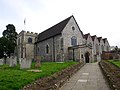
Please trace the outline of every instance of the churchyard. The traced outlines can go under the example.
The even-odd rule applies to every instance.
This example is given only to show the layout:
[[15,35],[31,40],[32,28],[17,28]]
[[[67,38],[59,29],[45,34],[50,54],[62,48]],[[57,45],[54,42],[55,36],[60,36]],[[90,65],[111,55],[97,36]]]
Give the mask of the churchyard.
[[[0,59],[0,90],[12,90],[25,89],[23,90],[30,89],[34,89],[34,87],[37,88],[39,87],[40,89],[41,85],[43,85],[42,87],[43,89],[47,87],[57,88],[61,87],[67,79],[71,77],[71,75],[72,75],[79,69],[81,69],[77,67],[81,65],[83,65],[77,62],[41,62],[41,64],[39,68],[37,68],[35,67],[36,63],[31,60],[23,59],[22,58],[17,61],[17,58],[12,56],[10,58],[6,58],[5,62],[4,59]],[[120,88],[120,60],[101,60],[99,64],[104,75],[108,81],[109,84],[111,88],[119,90]],[[59,82],[59,87],[55,86],[56,84],[54,83]],[[7,62],[6,63],[6,64],[3,63]],[[71,67],[73,68],[68,68]],[[65,70],[66,68],[66,72]],[[54,86],[52,86],[53,84]],[[75,65],[77,66],[74,66]],[[75,67],[72,67],[73,66]],[[58,74],[55,74],[56,73]]]
[[3,59],[0,59],[0,90],[16,90],[21,89],[28,84],[29,84],[38,79],[45,77],[50,76],[55,73],[61,71],[61,70],[66,68],[72,65],[79,64],[76,62],[66,62],[62,63],[52,62],[43,62],[41,63],[41,67],[39,68],[35,68],[35,62],[28,61],[24,61],[19,64],[17,64],[17,61],[12,57],[6,60],[7,64],[3,64]]

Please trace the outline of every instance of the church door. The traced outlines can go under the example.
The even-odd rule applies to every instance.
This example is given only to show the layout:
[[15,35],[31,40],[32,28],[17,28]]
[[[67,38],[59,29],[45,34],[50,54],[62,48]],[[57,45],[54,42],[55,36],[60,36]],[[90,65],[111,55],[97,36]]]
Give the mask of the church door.
[[89,52],[86,52],[85,55],[85,62],[88,63],[89,63],[89,54],[90,56]]

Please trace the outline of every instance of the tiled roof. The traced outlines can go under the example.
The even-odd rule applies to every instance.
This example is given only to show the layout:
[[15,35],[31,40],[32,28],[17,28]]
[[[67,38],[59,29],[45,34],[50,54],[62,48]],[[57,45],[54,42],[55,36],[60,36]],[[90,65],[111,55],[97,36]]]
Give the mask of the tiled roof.
[[48,39],[57,35],[60,35],[62,31],[65,27],[67,23],[68,23],[72,16],[75,21],[83,37],[83,33],[80,29],[73,15],[71,16],[66,19],[51,27],[44,31],[38,35],[38,38],[36,43],[40,42],[44,40]]
[[90,34],[89,32],[88,34],[84,34],[84,37],[87,41],[87,39]]
[[96,35],[92,36],[91,37],[94,42]]
[[99,42],[100,42],[100,41],[102,38],[103,37],[99,37],[97,38]]
[[107,39],[108,38],[104,38],[103,41],[105,43]]
[[40,42],[47,39],[57,35],[61,34],[62,31],[72,16],[71,16],[66,19],[53,26],[39,34],[38,37],[38,41],[35,43]]

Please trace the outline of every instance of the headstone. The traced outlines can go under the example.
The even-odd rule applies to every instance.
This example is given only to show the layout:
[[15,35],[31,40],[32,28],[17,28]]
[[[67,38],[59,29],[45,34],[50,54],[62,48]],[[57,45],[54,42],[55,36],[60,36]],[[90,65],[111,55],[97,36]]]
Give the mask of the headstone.
[[23,58],[19,58],[19,63],[21,66],[22,59]]
[[4,64],[4,60],[2,59],[0,59],[0,65],[3,65]]
[[21,60],[20,69],[27,69],[31,68],[32,59],[31,61],[31,59],[27,60],[26,58]]
[[16,57],[12,56],[11,55],[9,62],[9,66],[12,67],[16,66],[17,64],[17,57],[15,56]]

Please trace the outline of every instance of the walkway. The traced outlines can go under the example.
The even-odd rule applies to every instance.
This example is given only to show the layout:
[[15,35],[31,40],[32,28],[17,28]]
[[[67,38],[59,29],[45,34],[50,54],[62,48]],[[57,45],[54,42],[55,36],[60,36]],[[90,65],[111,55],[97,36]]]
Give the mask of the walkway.
[[102,74],[102,73],[99,67],[98,63],[88,63],[84,66],[74,75],[70,79],[64,86],[59,89],[60,90],[110,90],[109,87],[106,82],[103,75]]

